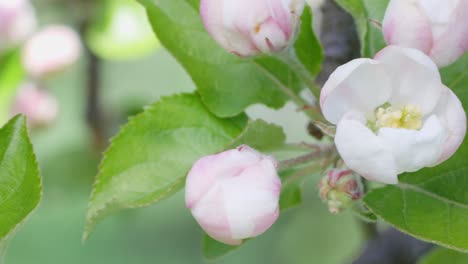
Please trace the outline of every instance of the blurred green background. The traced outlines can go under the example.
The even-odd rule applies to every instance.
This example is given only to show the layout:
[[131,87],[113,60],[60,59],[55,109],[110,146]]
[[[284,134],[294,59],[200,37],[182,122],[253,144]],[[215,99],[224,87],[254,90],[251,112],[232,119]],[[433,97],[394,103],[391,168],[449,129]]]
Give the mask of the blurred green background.
[[[86,243],[81,242],[88,198],[100,158],[98,151],[93,148],[91,135],[85,120],[86,93],[85,88],[86,73],[84,60],[64,74],[53,79],[49,84],[51,90],[59,99],[61,108],[59,121],[51,128],[33,133],[32,137],[40,164],[44,183],[44,197],[39,207],[11,241],[5,262],[18,264],[27,263],[86,263],[90,264],[115,263],[312,263],[330,264],[347,263],[359,254],[362,236],[356,217],[347,213],[337,216],[332,216],[318,198],[316,186],[317,177],[309,178],[304,186],[304,205],[284,212],[277,223],[266,234],[248,242],[244,247],[219,260],[211,261],[204,260],[201,251],[202,232],[184,205],[182,192],[152,207],[128,211],[109,217],[100,224]],[[167,52],[161,49],[148,57],[130,62],[104,62],[103,69],[102,97],[104,109],[109,118],[125,123],[127,113],[142,109],[162,96],[182,92],[192,91],[195,87],[183,70]],[[295,111],[293,106],[289,105],[280,111],[273,111],[257,105],[248,110],[252,117],[259,117],[283,125],[290,142],[306,140],[305,119]],[[119,123],[111,128],[114,135],[118,132]]]
[[[332,264],[348,263],[360,253],[363,237],[358,221],[350,212],[335,216],[330,214],[318,197],[316,184],[319,176],[309,177],[304,186],[304,201],[301,206],[282,213],[278,222],[263,235],[246,243],[243,247],[218,260],[208,261],[202,257],[202,231],[185,207],[183,191],[167,200],[147,208],[125,211],[107,218],[96,227],[89,240],[82,244],[81,238],[84,227],[88,199],[101,157],[93,142],[92,134],[86,123],[86,58],[82,58],[76,66],[46,83],[48,89],[58,98],[60,106],[60,118],[52,127],[32,133],[32,138],[39,161],[44,185],[44,195],[39,207],[30,217],[12,240],[7,251],[6,263],[21,264],[39,263],[56,264],[66,264],[84,263],[91,264],[166,263],[170,264],[187,263],[309,263]],[[128,115],[143,110],[144,106],[156,102],[161,96],[193,91],[195,87],[190,78],[168,52],[161,48],[150,55],[140,59],[129,61],[103,61],[101,92],[102,105],[107,119],[111,121],[109,131],[111,135],[117,135],[120,126],[126,123]],[[309,140],[306,130],[306,118],[296,111],[292,104],[279,111],[274,111],[261,106],[253,106],[247,111],[252,118],[261,118],[283,126],[290,142]],[[55,0],[36,0],[35,5],[42,24],[67,20],[74,20],[88,10],[78,10],[66,2],[65,7]]]

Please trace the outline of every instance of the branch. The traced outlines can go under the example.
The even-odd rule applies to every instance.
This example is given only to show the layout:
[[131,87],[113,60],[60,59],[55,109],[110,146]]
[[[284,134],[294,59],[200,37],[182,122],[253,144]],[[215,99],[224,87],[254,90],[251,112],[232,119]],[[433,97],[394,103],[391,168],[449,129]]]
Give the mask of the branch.
[[433,245],[424,242],[410,236],[402,233],[394,229],[390,229],[380,234],[369,242],[358,259],[353,262],[353,264],[373,264],[377,263],[382,264],[413,264],[417,263],[418,259],[432,249]]
[[[86,77],[87,75],[86,90],[87,95],[86,118],[89,126],[92,131],[95,145],[98,150],[104,150],[107,144],[106,123],[101,106],[100,97],[101,75],[102,64],[99,58],[87,47],[85,49],[85,54],[87,62],[87,66]],[[83,37],[89,22],[84,21],[79,29],[81,34]]]
[[317,82],[323,86],[333,71],[338,67],[356,58],[360,57],[360,47],[359,40],[353,18],[340,7],[332,0],[326,0],[323,5],[322,8],[323,17],[322,22],[320,39],[323,47],[324,47],[325,58],[322,70],[317,79]]

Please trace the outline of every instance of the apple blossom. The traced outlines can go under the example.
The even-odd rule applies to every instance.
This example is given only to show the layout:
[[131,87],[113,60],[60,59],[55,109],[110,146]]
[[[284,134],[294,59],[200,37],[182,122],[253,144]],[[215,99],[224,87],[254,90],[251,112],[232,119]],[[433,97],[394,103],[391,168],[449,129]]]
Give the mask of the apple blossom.
[[28,0],[0,0],[0,51],[7,49],[20,44],[35,30],[37,24],[34,10],[31,4]]
[[226,50],[239,56],[245,57],[252,56],[264,53],[268,54],[280,52],[290,45],[295,36],[300,24],[300,17],[305,5],[305,0],[259,0],[255,1],[247,0],[201,0],[200,7],[200,11],[203,22],[206,29],[213,38]]
[[319,192],[320,196],[323,201],[327,202],[330,212],[335,214],[340,212],[348,207],[353,201],[358,200],[362,197],[364,193],[364,189],[359,176],[354,174],[351,170],[347,169],[331,169],[319,182]]
[[191,210],[194,217],[207,234],[217,240],[230,245],[239,245],[243,239],[257,236],[263,233],[275,222],[279,215],[279,198],[281,187],[281,182],[276,171],[277,164],[274,158],[266,156],[247,146],[243,145],[238,148],[202,158],[195,163],[188,175],[186,182],[186,206]]
[[23,49],[22,60],[25,68],[29,74],[35,77],[42,78],[46,77],[51,74],[61,71],[73,64],[79,59],[82,49],[80,39],[77,33],[72,29],[66,26],[56,25],[52,25],[33,35],[26,43]]
[[404,172],[413,172],[425,167],[431,167],[439,164],[454,154],[463,141],[466,131],[466,115],[460,101],[452,91],[442,83],[437,67],[431,59],[419,50],[394,46],[389,46],[377,54],[375,59],[356,59],[338,68],[330,77],[324,86],[321,95],[320,102],[324,116],[330,122],[337,125],[335,140],[337,149],[347,166],[365,178],[395,185],[398,181],[397,175]]
[[439,67],[449,65],[462,55],[468,48],[468,1],[464,0],[391,0],[385,14],[383,25],[383,31],[387,43],[401,46],[419,49],[431,57]]
[[51,124],[56,118],[58,114],[58,104],[55,98],[45,90],[38,88],[35,84],[31,83],[25,83],[20,87],[16,97],[14,103],[12,110],[12,115],[21,114],[26,115],[28,121],[28,125],[33,128],[38,127],[45,126]]

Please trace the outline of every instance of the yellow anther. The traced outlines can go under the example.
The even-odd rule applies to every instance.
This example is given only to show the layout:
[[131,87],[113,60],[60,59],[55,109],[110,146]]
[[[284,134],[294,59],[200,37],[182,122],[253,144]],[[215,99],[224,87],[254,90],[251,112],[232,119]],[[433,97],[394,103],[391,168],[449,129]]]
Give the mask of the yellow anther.
[[379,129],[383,127],[396,128],[401,128],[413,130],[417,130],[421,128],[422,124],[422,115],[420,110],[417,106],[411,105],[406,105],[400,108],[396,108],[391,106],[385,107],[380,107],[376,109],[375,114],[375,120],[371,126],[375,129]]

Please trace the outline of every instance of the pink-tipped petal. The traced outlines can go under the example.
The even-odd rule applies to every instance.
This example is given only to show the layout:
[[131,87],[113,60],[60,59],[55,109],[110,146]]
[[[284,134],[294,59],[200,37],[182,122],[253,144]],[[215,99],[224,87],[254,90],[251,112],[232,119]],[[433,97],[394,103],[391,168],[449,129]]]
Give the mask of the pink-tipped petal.
[[194,164],[187,177],[187,181],[192,183],[186,187],[186,206],[190,208],[199,201],[216,182],[221,174],[227,176],[238,173],[238,171],[245,167],[252,166],[262,158],[259,153],[246,146],[242,146],[237,149],[230,150],[217,154],[204,157],[199,160]]
[[270,54],[280,52],[290,45],[292,41],[295,37],[295,33],[300,23],[300,16],[305,5],[304,1],[278,0],[260,0],[256,1],[244,0],[201,0],[200,11],[203,22],[206,29],[216,42],[226,50],[241,57],[247,57],[262,54]]
[[450,15],[450,19],[447,25],[441,29],[429,54],[439,67],[446,66],[454,62],[468,50],[468,1],[464,0],[458,2],[457,6]]
[[419,49],[425,53],[429,53],[432,47],[433,43],[432,26],[431,22],[421,9],[416,1],[412,0],[391,0],[387,8],[383,22],[383,31],[386,42],[390,45],[397,45],[406,47]]
[[279,199],[281,187],[281,182],[276,171],[277,164],[273,157],[263,155],[250,147],[243,145],[236,149],[202,158],[195,163],[186,180],[186,204],[201,227],[213,238],[226,244],[237,245],[244,239],[257,236],[267,230],[276,220],[279,214]]
[[433,165],[439,164],[443,162],[452,156],[457,150],[463,142],[466,135],[467,125],[467,120],[466,113],[460,101],[456,95],[449,89],[445,87],[444,93],[437,107],[434,112],[444,124],[448,131],[448,136],[445,142],[440,156],[437,163]]

